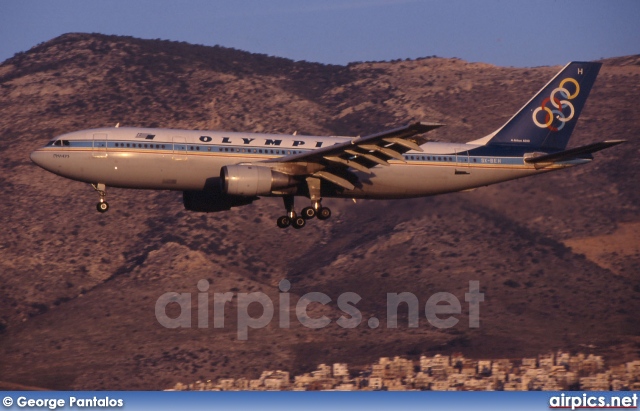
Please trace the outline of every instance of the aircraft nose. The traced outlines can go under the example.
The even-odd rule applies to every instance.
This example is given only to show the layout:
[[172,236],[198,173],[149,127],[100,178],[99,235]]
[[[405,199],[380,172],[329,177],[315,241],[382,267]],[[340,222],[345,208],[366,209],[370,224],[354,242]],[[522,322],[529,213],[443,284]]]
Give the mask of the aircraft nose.
[[30,157],[31,161],[37,165],[41,167],[46,169],[44,162],[45,153],[44,153],[40,150],[36,150],[32,152],[31,151]]

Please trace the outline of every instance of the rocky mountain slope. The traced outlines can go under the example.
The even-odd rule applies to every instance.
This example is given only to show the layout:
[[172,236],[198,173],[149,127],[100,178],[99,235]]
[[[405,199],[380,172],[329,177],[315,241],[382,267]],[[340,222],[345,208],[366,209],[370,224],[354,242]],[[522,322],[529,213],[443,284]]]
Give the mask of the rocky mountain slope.
[[[569,145],[575,146],[608,139],[628,139],[628,143],[597,154],[596,161],[586,166],[457,194],[404,201],[361,201],[324,200],[335,212],[327,222],[314,221],[302,230],[278,230],[274,224],[283,207],[278,199],[263,199],[249,206],[217,214],[194,214],[183,210],[180,193],[110,189],[110,213],[95,213],[96,195],[88,185],[59,178],[31,164],[28,154],[56,135],[74,130],[115,125],[315,134],[362,135],[418,120],[441,121],[448,126],[432,133],[434,138],[462,142],[481,137],[499,127],[555,73],[560,67],[508,68],[441,58],[331,66],[253,54],[231,49],[101,35],[67,34],[15,56],[0,65],[0,291],[0,381],[57,389],[163,389],[178,381],[227,376],[255,377],[262,369],[310,370],[322,362],[346,361],[355,366],[383,356],[460,352],[472,357],[521,357],[555,349],[594,350],[613,362],[640,356],[640,256],[639,179],[640,105],[640,56],[606,60]],[[247,293],[261,291],[279,301],[278,282],[289,279],[292,305],[306,292],[324,292],[334,300],[326,306],[311,305],[311,316],[327,315],[334,322],[319,331],[301,326],[292,314],[291,329],[278,329],[277,315],[267,328],[250,331],[248,341],[239,341],[236,332],[236,298],[227,309],[224,328],[165,329],[155,320],[155,300],[167,291],[193,294],[193,324],[197,323],[196,285],[201,278],[210,281],[210,298],[214,292]],[[400,310],[398,329],[386,329],[386,293],[408,291],[419,297],[421,307],[435,291],[452,292],[464,304],[459,324],[443,331],[429,325],[422,311],[419,328],[408,328],[406,310]],[[340,294],[351,291],[359,294],[363,321],[356,329],[342,329],[334,323],[342,314],[335,302]],[[470,280],[478,280],[484,294],[480,328],[469,329],[464,298]],[[378,329],[369,328],[366,321],[374,315],[382,321]]]

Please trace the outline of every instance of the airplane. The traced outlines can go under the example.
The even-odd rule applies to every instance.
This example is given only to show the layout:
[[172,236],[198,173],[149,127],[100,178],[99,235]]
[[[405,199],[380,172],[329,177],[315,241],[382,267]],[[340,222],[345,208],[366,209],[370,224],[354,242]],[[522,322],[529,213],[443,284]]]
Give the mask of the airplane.
[[[350,137],[336,136],[331,137],[212,131],[120,127],[100,128],[73,132],[55,137],[47,145],[32,152],[29,158],[45,170],[70,179],[90,183],[99,194],[98,211],[104,213],[110,208],[106,200],[106,187],[183,191],[184,208],[198,212],[216,212],[250,204],[262,196],[283,197],[286,214],[277,219],[277,227],[303,228],[311,218],[326,220],[331,216],[331,209],[322,206],[322,198],[382,199],[403,199],[469,190],[482,186],[589,163],[593,153],[625,141],[612,140],[566,149],[569,139],[601,67],[601,62],[570,62],[501,127],[485,137],[466,143],[431,142],[424,134],[444,125],[431,122],[419,122],[365,136]],[[308,197],[310,205],[295,213],[294,196]]]

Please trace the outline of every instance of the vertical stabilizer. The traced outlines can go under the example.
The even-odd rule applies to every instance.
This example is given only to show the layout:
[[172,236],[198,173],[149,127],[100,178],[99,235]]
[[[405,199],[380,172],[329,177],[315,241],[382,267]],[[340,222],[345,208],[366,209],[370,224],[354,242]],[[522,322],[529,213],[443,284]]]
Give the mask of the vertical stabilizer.
[[567,65],[503,126],[491,135],[487,145],[506,145],[554,150],[560,150],[565,148],[600,69],[602,63],[582,62],[572,62]]

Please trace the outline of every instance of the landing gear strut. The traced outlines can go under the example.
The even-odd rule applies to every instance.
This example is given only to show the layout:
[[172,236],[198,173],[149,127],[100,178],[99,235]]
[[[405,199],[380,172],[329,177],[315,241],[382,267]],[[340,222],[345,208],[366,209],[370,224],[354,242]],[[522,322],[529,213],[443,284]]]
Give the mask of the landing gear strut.
[[312,219],[316,217],[320,220],[327,220],[331,215],[331,210],[326,207],[322,207],[320,193],[320,179],[313,177],[309,177],[306,179],[309,190],[310,198],[312,202],[312,206],[303,208],[299,217],[294,210],[294,197],[291,195],[283,197],[285,208],[288,214],[277,219],[277,226],[281,228],[286,228],[290,225],[297,229],[303,228],[306,224],[306,220]]
[[100,200],[97,204],[96,207],[98,212],[103,213],[104,213],[109,210],[109,204],[105,201],[106,193],[106,188],[105,184],[99,183],[97,184],[92,184],[92,187],[98,192],[100,196]]
[[320,188],[321,184],[321,179],[314,177],[307,177],[306,180],[312,205],[313,206],[304,208],[302,212],[304,217],[309,219],[315,217],[316,217],[320,220],[324,220],[328,219],[331,215],[331,210],[328,208],[322,206],[321,201],[322,201]]
[[314,201],[312,206],[304,208],[301,213],[303,218],[308,220],[316,217],[320,220],[324,220],[328,219],[331,215],[331,209],[322,206],[321,201]]

